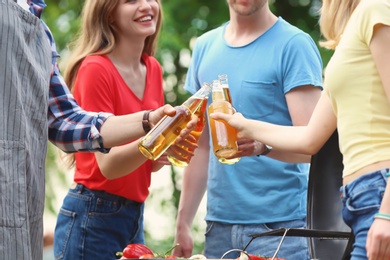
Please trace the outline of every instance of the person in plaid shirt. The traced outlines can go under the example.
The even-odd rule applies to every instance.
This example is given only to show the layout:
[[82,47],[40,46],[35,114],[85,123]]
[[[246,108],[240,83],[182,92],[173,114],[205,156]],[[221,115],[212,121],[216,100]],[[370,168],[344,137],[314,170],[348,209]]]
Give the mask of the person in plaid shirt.
[[[153,126],[165,115],[175,115],[175,109],[167,104],[151,112],[143,111],[129,115],[117,116],[106,113],[92,113],[84,111],[80,108],[69,91],[60,73],[56,60],[59,56],[56,50],[53,37],[49,29],[40,17],[45,5],[44,0],[1,0],[0,5],[0,73],[0,220],[0,259],[41,260],[43,256],[43,217],[45,193],[45,162],[48,139],[64,152],[91,151],[109,152],[110,147],[121,145],[144,135],[148,125]],[[198,121],[194,118],[181,133],[185,138]]]

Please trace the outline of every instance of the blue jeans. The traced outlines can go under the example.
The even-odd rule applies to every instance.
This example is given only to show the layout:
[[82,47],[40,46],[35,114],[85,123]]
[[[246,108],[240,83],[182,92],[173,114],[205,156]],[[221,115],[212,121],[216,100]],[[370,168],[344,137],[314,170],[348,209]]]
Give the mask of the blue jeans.
[[[264,224],[236,225],[207,221],[207,225],[205,237],[205,256],[210,259],[211,258],[216,259],[220,258],[228,251],[232,249],[244,249],[250,240],[249,234],[260,233],[284,227],[285,228],[306,228],[306,223],[305,218],[301,220],[297,220]],[[286,237],[281,247],[277,257],[285,258],[289,260],[304,260],[309,259],[308,244],[308,239],[301,237]],[[268,256],[272,257],[275,253],[281,238],[279,237],[268,236],[255,238],[250,244],[246,250],[248,253],[258,255]],[[226,255],[224,258],[234,259],[239,256],[239,252],[233,252]]]
[[121,251],[130,243],[144,243],[143,220],[143,214],[144,204],[126,199],[103,191],[93,191],[86,188],[82,185],[78,184],[75,189],[70,189],[64,201],[59,213],[55,230],[54,245],[54,251],[55,259],[89,260],[92,259],[116,259],[115,253]]
[[351,259],[352,260],[360,260],[367,259],[366,245],[367,235],[370,228],[374,220],[374,216],[379,210],[386,187],[389,169],[382,170],[366,174],[358,178],[345,186],[341,188],[343,207],[343,218],[346,224],[351,227],[352,230],[355,237]]

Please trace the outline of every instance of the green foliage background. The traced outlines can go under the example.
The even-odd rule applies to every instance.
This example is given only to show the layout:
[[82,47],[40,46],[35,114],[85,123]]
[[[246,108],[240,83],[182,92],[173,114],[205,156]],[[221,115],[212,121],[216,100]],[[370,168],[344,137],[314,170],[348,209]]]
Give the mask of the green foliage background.
[[[196,37],[207,31],[220,25],[229,19],[228,8],[225,0],[162,0],[164,15],[164,23],[160,37],[157,58],[163,66],[165,83],[164,88],[167,103],[174,105],[181,104],[188,96],[183,87],[191,53],[191,46]],[[45,0],[48,6],[43,13],[43,18],[51,29],[56,40],[57,48],[61,54],[60,67],[65,68],[66,58],[68,52],[67,45],[77,33],[80,23],[79,17],[84,0]],[[320,0],[280,0],[274,1],[270,0],[270,6],[274,13],[300,28],[311,35],[316,43],[320,40],[320,34],[318,26],[318,11],[321,4]],[[56,191],[57,184],[65,182],[64,170],[58,160],[56,149],[50,146],[47,161],[47,210],[55,215]],[[180,178],[173,167],[170,176],[172,183],[172,197],[158,202],[165,214],[171,214],[173,222],[176,216],[180,193]],[[152,237],[154,231],[145,226],[147,243],[158,252],[164,252],[173,242],[174,230],[162,241],[155,241]],[[321,48],[319,48],[325,65],[328,61],[331,53]],[[196,245],[194,252],[198,253],[202,251],[203,237],[195,241]],[[150,194],[150,200],[156,197],[159,191]],[[200,227],[194,227],[194,233],[201,233]]]

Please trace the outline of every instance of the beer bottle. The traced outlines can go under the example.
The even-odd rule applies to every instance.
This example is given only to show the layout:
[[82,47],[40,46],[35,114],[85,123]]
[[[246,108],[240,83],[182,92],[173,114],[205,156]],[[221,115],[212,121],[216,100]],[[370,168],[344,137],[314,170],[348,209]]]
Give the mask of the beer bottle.
[[[225,159],[235,155],[238,149],[237,144],[237,133],[235,129],[223,121],[217,121],[209,117],[210,123],[210,129],[213,146],[213,150],[218,159],[225,158]],[[208,113],[219,112],[233,114],[233,109],[232,104],[228,101],[229,99],[227,93],[218,80],[213,80],[212,97],[212,102],[208,109]]]
[[141,153],[147,158],[153,160],[157,159],[172,145],[179,135],[182,129],[184,129],[191,119],[193,114],[201,107],[206,96],[208,96],[211,90],[211,85],[208,83],[204,83],[201,89],[199,90],[185,101],[182,105],[175,107],[176,113],[174,117],[165,116],[143,137],[139,143],[138,147]]
[[[227,74],[219,74],[218,77],[219,84],[221,85],[223,91],[226,98],[229,103],[233,104],[231,96],[228,82],[228,78]],[[220,162],[224,164],[235,164],[242,158],[238,157],[230,159],[222,158],[222,157],[218,159],[219,161]]]
[[[208,98],[208,94],[203,100],[201,105],[199,107],[194,113],[198,118],[198,120],[197,124],[195,128],[190,134],[195,138],[196,142],[197,143],[201,134],[203,131],[206,122],[206,118],[205,114],[207,109]],[[184,167],[188,165],[187,161],[180,160],[175,157],[171,155],[168,155],[168,159],[171,163],[172,165],[180,167]],[[189,147],[182,146],[182,148],[188,151],[192,151]],[[208,84],[206,87],[210,88],[209,89],[209,94],[211,90],[211,89]],[[203,88],[205,87],[204,85]]]

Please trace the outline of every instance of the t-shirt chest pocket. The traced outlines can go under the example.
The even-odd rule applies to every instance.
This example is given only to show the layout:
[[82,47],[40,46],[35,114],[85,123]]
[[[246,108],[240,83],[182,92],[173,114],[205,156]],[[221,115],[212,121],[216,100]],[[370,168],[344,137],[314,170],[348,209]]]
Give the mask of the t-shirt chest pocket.
[[[256,82],[252,81],[242,81],[238,94],[236,109],[246,117],[254,119],[258,119],[264,117],[273,113],[274,107],[276,86],[276,82],[266,82],[260,81]],[[234,103],[234,97],[233,100]]]

